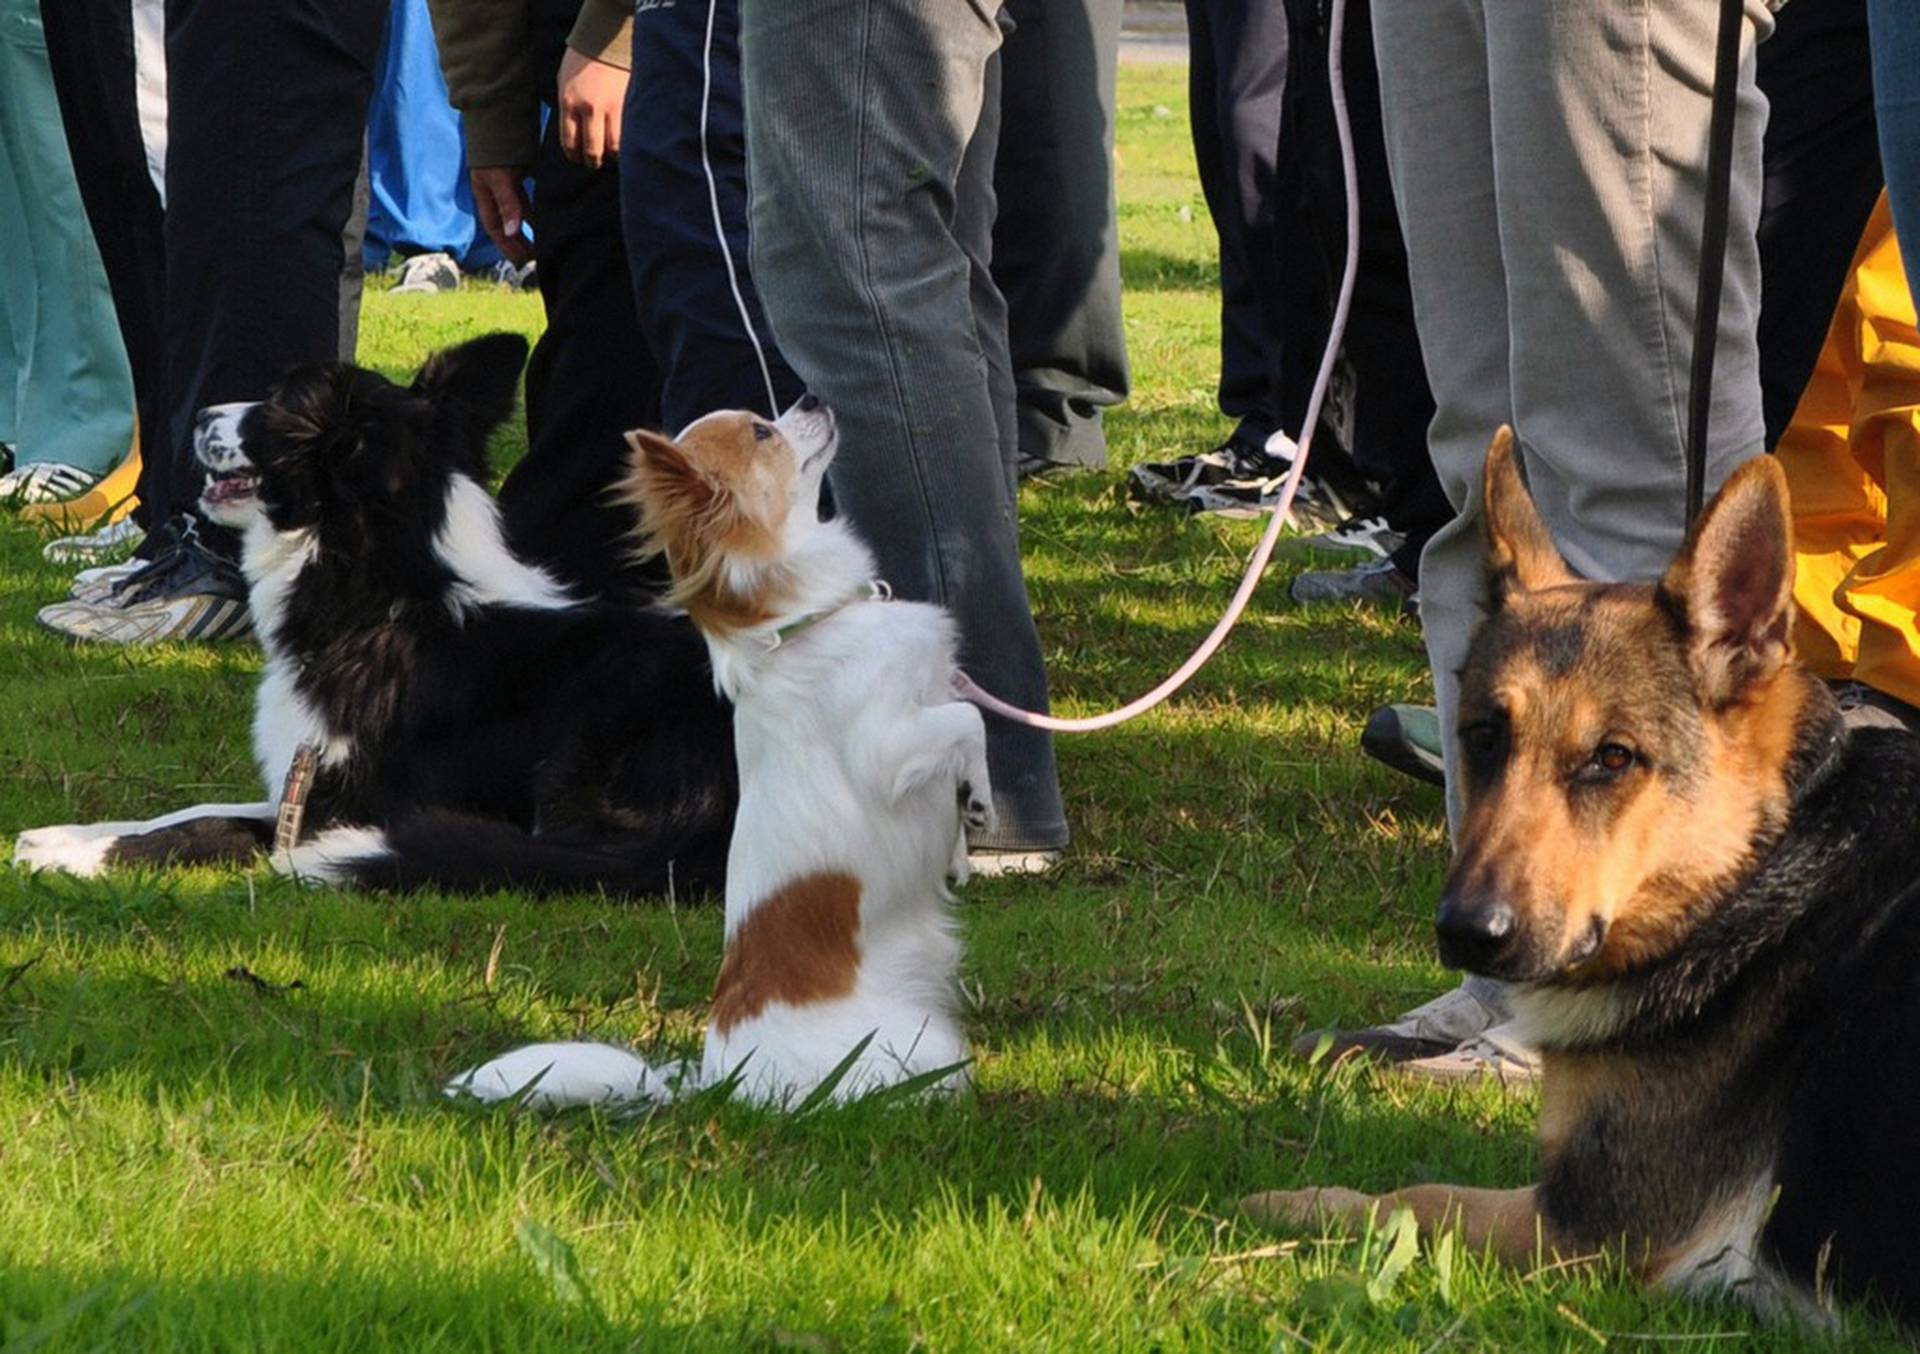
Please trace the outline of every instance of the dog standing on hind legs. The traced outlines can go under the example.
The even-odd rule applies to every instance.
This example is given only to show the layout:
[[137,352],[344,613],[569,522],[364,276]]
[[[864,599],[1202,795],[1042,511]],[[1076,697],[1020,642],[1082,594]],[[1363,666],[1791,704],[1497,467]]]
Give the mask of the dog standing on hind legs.
[[[843,522],[819,520],[820,485],[838,444],[833,413],[808,396],[774,422],[736,411],[705,416],[675,438],[635,433],[632,487],[648,549],[665,555],[674,580],[670,599],[684,607],[707,641],[717,688],[732,702],[741,794],[726,869],[726,945],[712,1000],[699,1084],[712,1085],[738,1073],[746,1097],[779,1105],[807,1095],[858,1049],[832,1094],[844,1100],[924,1075],[957,1086],[968,1051],[953,1006],[959,951],[945,881],[967,877],[966,832],[994,825],[981,713],[954,695],[956,628],[938,606],[889,599],[868,551]],[[656,1098],[672,1079],[624,1051],[597,1044],[548,1044],[519,1049],[456,1079],[452,1089],[498,1100],[536,1081],[533,1099],[546,1106]]]
[[1376,1197],[1341,1188],[1250,1195],[1242,1208],[1259,1221],[1302,1227],[1410,1207],[1423,1229],[1457,1226],[1465,1242],[1512,1264],[1615,1250],[1646,1284],[1689,1292],[1734,1292],[1763,1309],[1805,1309],[1827,1295],[1867,1301],[1920,1328],[1920,960],[1920,740],[1885,730],[1846,731],[1827,688],[1792,659],[1793,542],[1784,476],[1770,457],[1753,460],[1731,476],[1658,583],[1602,584],[1579,581],[1559,557],[1515,469],[1511,433],[1503,429],[1488,454],[1484,487],[1491,596],[1464,672],[1458,732],[1466,810],[1435,926],[1443,963],[1512,983],[1517,1022],[1543,1055],[1540,1182],[1508,1191],[1425,1184]]

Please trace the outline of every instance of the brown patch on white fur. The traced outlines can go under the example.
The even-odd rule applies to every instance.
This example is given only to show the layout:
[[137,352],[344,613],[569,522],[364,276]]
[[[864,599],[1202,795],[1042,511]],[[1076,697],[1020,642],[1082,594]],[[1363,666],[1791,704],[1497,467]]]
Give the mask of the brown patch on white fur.
[[800,877],[762,900],[747,915],[728,943],[717,980],[710,1016],[713,1031],[723,1036],[740,1023],[759,1015],[771,1001],[799,1007],[843,997],[852,991],[859,965],[860,880],[847,873],[827,872]]
[[[683,607],[703,633],[722,634],[769,624],[778,614],[793,583],[781,563],[782,543],[794,471],[793,461],[776,442],[783,436],[774,425],[742,411],[708,416],[687,429],[678,441],[644,430],[626,434],[632,453],[625,500],[638,505],[643,555],[665,555],[674,582],[666,600]],[[756,438],[757,428],[771,435]]]

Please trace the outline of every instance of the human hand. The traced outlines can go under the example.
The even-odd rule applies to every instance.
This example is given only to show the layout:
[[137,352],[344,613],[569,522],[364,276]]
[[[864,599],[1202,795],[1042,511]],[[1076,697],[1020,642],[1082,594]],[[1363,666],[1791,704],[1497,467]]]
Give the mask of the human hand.
[[478,218],[487,235],[506,257],[517,266],[522,266],[532,258],[532,251],[521,229],[529,206],[524,189],[526,168],[518,166],[491,166],[470,169],[469,177]]
[[623,106],[629,77],[629,71],[567,47],[558,71],[559,139],[567,159],[594,169],[618,157]]

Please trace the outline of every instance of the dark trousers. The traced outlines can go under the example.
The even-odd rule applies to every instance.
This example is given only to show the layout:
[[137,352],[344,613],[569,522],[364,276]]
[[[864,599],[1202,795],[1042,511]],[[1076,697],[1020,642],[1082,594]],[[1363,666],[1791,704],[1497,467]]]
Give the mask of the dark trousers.
[[624,114],[619,168],[621,219],[639,324],[662,374],[658,423],[670,433],[717,409],[748,408],[774,417],[804,390],[774,343],[750,273],[745,138],[742,110],[737,0],[682,0],[681,4],[643,9],[634,22],[632,74]]
[[[163,336],[165,423],[142,476],[141,495],[153,522],[192,508],[203,479],[190,454],[193,418],[205,405],[260,398],[289,365],[337,358],[342,337],[342,277],[375,67],[387,25],[389,0],[167,0],[166,33],[169,90]],[[213,539],[216,548],[237,554],[234,541]]]
[[[143,456],[153,458],[164,445],[165,409],[161,332],[165,269],[160,199],[148,175],[135,98],[135,67],[130,5],[123,0],[44,0],[41,6],[50,64],[81,197],[104,265],[132,375]],[[142,506],[142,524],[151,525]]]
[[[660,371],[637,325],[621,230],[619,169],[611,165],[592,170],[566,160],[558,144],[557,119],[550,118],[534,164],[531,215],[547,327],[533,349],[526,376],[527,453],[505,480],[498,494],[510,540],[519,551],[550,566],[569,582],[597,590],[640,577],[624,566],[631,547],[632,513],[609,495],[624,471],[626,430],[659,424]],[[557,95],[553,83],[579,0],[534,0],[531,45],[550,108]]]
[[1102,410],[1125,399],[1129,389],[1112,164],[1121,0],[1006,0],[1013,27],[1002,48],[1002,133],[994,172],[998,206],[991,269],[1007,303],[1010,348],[1017,398],[1021,460],[1101,468],[1107,463]]
[[[1353,377],[1351,467],[1376,488],[1375,510],[1407,538],[1393,560],[1408,576],[1418,578],[1418,559],[1428,539],[1454,515],[1427,452],[1427,430],[1435,410],[1416,331],[1406,251],[1398,223],[1385,150],[1368,0],[1349,0],[1341,71],[1355,144],[1360,220],[1358,272],[1343,351]],[[1288,0],[1290,60],[1276,171],[1275,246],[1283,299],[1278,321],[1281,338],[1275,400],[1283,428],[1300,428],[1327,337],[1345,259],[1346,199],[1327,69],[1328,0]],[[1317,442],[1314,461],[1326,469],[1321,453]]]
[[1283,117],[1288,60],[1288,24],[1283,6],[1270,0],[1186,0],[1190,51],[1189,82],[1190,116],[1198,175],[1219,238],[1222,334],[1220,409],[1241,422],[1234,439],[1256,450],[1282,425],[1275,402],[1273,375],[1281,366],[1279,322],[1282,288],[1274,226],[1274,191],[1279,128]]
[[1824,0],[1819,4],[1789,5],[1780,12],[1774,34],[1758,48],[1756,78],[1771,107],[1762,151],[1765,177],[1758,235],[1763,282],[1758,338],[1766,443],[1773,447],[1787,427],[1816,362],[1859,240],[1882,185],[1864,0]]

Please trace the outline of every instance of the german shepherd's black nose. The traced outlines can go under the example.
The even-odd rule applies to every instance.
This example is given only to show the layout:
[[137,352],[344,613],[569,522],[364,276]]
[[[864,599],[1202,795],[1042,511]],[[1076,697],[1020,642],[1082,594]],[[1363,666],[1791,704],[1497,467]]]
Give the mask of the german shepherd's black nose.
[[1517,937],[1518,919],[1512,907],[1503,901],[1468,898],[1449,894],[1442,901],[1436,923],[1439,957],[1447,967],[1487,974],[1496,969],[1504,953]]

